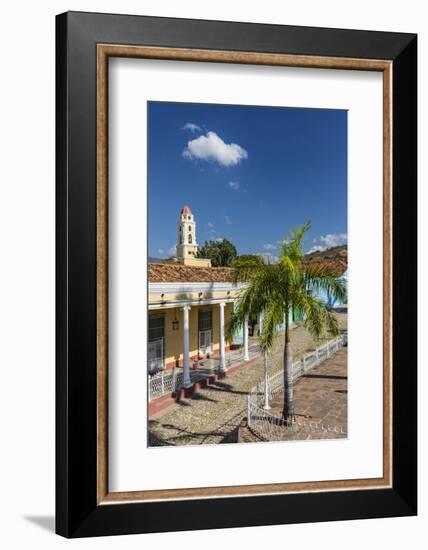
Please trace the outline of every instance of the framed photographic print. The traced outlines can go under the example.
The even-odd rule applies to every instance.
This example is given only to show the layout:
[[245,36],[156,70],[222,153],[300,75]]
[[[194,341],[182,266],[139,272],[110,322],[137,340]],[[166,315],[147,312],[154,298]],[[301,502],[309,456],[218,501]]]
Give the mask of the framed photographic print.
[[57,533],[67,537],[170,531],[412,515],[416,514],[416,35],[406,34],[70,12],[57,16]]

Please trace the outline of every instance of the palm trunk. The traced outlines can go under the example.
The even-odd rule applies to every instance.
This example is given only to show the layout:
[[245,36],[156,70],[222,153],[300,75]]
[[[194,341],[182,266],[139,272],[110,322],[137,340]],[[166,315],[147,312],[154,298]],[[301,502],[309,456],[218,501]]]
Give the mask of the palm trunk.
[[285,329],[285,336],[283,358],[284,393],[283,412],[283,418],[288,421],[293,422],[294,420],[294,406],[293,387],[292,356],[292,352],[289,335],[289,328],[288,309],[286,310]]

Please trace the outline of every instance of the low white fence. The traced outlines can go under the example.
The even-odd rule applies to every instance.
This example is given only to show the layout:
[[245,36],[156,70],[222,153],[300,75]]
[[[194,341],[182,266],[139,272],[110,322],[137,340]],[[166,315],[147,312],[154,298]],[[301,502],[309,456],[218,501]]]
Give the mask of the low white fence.
[[249,426],[260,438],[266,441],[282,441],[286,436],[297,434],[304,436],[314,433],[335,434],[335,437],[346,437],[347,432],[341,427],[333,426],[319,422],[303,421],[297,417],[293,422],[274,416],[259,406],[253,408],[249,402],[249,407],[248,418],[250,419]]
[[[248,426],[262,438],[268,441],[277,441],[284,438],[284,427],[292,433],[297,432],[329,432],[345,436],[346,432],[341,428],[320,423],[304,421],[297,418],[293,423],[273,415],[263,408],[264,402],[264,380],[255,385],[247,396],[247,412]],[[293,376],[293,381],[295,381],[330,357],[342,347],[347,344],[347,332],[329,341],[313,351],[306,354],[292,364]],[[270,400],[284,389],[283,369],[268,376],[268,387]]]
[[[347,334],[344,333],[338,337],[327,342],[321,346],[303,356],[292,364],[293,373],[293,381],[295,381],[302,376],[320,364],[335,353],[347,343]],[[269,382],[270,394],[273,395],[283,390],[283,371],[281,367],[279,371],[269,376]],[[261,382],[250,391],[255,391],[262,382]]]
[[[183,384],[183,375],[182,368],[175,368],[167,371],[162,370],[152,375],[148,375],[149,395],[149,402],[169,393],[175,392],[181,388]],[[190,377],[193,384],[218,372],[219,361],[219,357],[217,356],[209,360],[204,359],[198,362],[196,368],[191,368],[190,373]],[[244,362],[242,349],[226,352],[226,368],[228,369]],[[253,344],[249,346],[249,359],[250,361],[259,355],[260,352],[258,344]]]
[[[149,388],[149,402],[164,395],[172,393],[183,387],[183,373],[181,368],[174,368],[167,371],[159,371],[158,373],[149,376],[148,384]],[[190,378],[192,383],[196,383],[201,380],[213,374],[214,373],[213,369],[198,368],[194,370],[190,370]]]
[[[172,393],[180,389],[183,385],[183,373],[181,368],[175,368],[167,371],[162,370],[153,375],[149,375],[148,380],[149,402],[164,395]],[[303,374],[316,366],[340,347],[346,343],[346,334],[336,339],[328,342],[316,350],[305,355],[301,360],[297,361],[293,364],[293,377],[296,379]],[[190,377],[193,384],[217,372],[214,367],[199,367],[190,370]],[[282,370],[271,376],[269,386],[271,390],[278,391],[282,388]],[[236,363],[242,362],[241,351],[238,351],[235,356],[231,353],[227,354],[226,364],[228,369]],[[258,346],[254,345],[250,347],[250,359],[253,359],[259,352]],[[340,345],[335,341],[342,341]]]
[[176,390],[181,378],[181,385],[182,383],[183,377],[182,373],[177,373],[176,369],[165,371],[160,371],[153,375],[149,375],[148,379],[149,391],[149,401],[162,396],[168,393],[171,393]]

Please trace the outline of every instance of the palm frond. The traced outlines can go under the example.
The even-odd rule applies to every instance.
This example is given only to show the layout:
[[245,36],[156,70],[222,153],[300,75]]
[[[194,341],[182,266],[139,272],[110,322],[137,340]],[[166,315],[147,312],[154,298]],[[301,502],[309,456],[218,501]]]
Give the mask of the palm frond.
[[306,232],[311,228],[311,223],[309,219],[305,224],[292,230],[289,237],[284,240],[282,244],[280,256],[281,260],[287,257],[295,264],[299,264],[301,262],[303,255],[303,239]]
[[324,302],[318,298],[309,295],[303,290],[295,294],[293,306],[294,305],[303,313],[305,327],[317,338],[319,338],[325,335],[327,331],[334,336],[338,335],[339,333],[338,321],[334,314],[327,310]]
[[284,313],[283,304],[279,302],[271,304],[264,313],[262,330],[259,341],[260,348],[263,353],[272,351],[278,331],[278,327],[282,324]]
[[276,264],[265,263],[260,256],[250,255],[239,258],[233,264],[233,275],[235,282],[246,282],[237,301],[227,329],[228,339],[241,327],[246,318],[257,318],[262,311],[265,315],[260,341],[261,351],[269,351],[273,346],[276,333],[285,313],[288,322],[288,308],[295,307],[301,311],[307,328],[315,337],[320,337],[327,331],[333,334],[338,334],[337,318],[329,312],[325,304],[321,299],[308,295],[308,289],[312,290],[319,294],[328,292],[335,300],[346,301],[346,284],[344,280],[322,266],[303,265],[303,239],[311,225],[309,220],[302,226],[292,231],[289,239],[283,242],[280,255],[280,261]]
[[335,300],[346,303],[347,299],[347,287],[345,279],[332,273],[327,267],[321,266],[316,266],[307,265],[304,270],[304,281],[306,290],[312,290],[316,292],[323,292],[330,295]]
[[240,311],[233,311],[228,323],[227,322],[225,333],[227,341],[232,342],[235,335],[242,326],[244,322],[245,316],[243,319],[239,312]]
[[263,272],[264,270],[265,264],[261,256],[251,255],[241,257],[237,257],[232,266],[233,270],[232,276],[235,283],[248,281],[252,278],[257,275],[258,272]]
[[261,269],[255,270],[251,273],[251,277],[247,281],[247,286],[242,290],[238,299],[235,303],[235,308],[227,329],[228,338],[231,339],[234,333],[244,322],[245,318],[257,318],[260,313],[268,308],[270,303],[274,300],[274,294],[276,285],[274,281],[275,277],[275,269]]

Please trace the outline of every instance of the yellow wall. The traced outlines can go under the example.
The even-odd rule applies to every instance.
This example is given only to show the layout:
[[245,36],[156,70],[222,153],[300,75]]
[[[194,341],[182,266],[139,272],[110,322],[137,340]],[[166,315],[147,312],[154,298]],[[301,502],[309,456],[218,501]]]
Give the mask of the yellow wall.
[[[183,294],[165,294],[163,295],[154,293],[149,295],[149,305],[155,303],[162,301],[167,302],[173,302],[181,300],[198,300],[200,297],[198,291],[193,293]],[[224,291],[210,292],[203,292],[202,298],[206,300],[209,299],[221,299],[236,298],[241,295],[241,291],[237,289],[230,291],[227,295]],[[219,307],[217,304],[212,307]]]
[[[180,307],[176,309],[159,309],[149,311],[152,313],[158,313],[163,312],[165,316],[165,364],[168,365],[179,359],[181,366],[183,358],[183,313]],[[198,332],[198,311],[202,308],[211,308],[213,312],[213,350],[218,352],[219,348],[220,320],[219,304],[208,306],[192,306],[189,313],[189,340],[190,356],[192,357],[198,354],[199,337]],[[232,313],[233,303],[227,303],[225,307],[225,332],[226,330]],[[172,328],[172,323],[175,317],[175,313],[179,324],[179,328],[176,332]],[[226,338],[225,345],[228,345]]]
[[211,267],[211,260],[209,259],[196,258],[192,256],[190,257],[178,258],[179,263],[181,263],[184,265],[196,267]]

